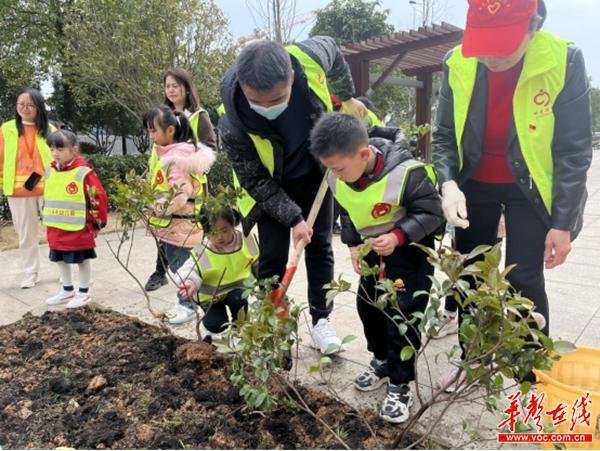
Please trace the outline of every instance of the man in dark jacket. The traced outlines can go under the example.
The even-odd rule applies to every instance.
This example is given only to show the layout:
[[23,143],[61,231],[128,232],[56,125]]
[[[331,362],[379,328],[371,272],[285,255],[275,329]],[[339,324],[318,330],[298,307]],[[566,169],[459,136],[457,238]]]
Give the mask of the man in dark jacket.
[[332,219],[332,207],[331,194],[327,195],[312,230],[305,221],[322,178],[322,173],[317,162],[309,155],[309,134],[315,122],[324,111],[331,111],[330,86],[343,102],[343,110],[360,117],[367,115],[364,105],[352,98],[354,88],[349,68],[333,39],[326,37],[315,37],[297,44],[284,47],[272,41],[256,41],[245,47],[222,80],[221,95],[225,111],[219,122],[221,140],[234,169],[234,183],[245,190],[238,203],[242,215],[245,234],[257,223],[260,245],[259,278],[282,277],[287,262],[291,228],[294,246],[301,240],[311,243],[306,247],[306,263],[308,279],[308,297],[313,326],[312,335],[316,346],[323,352],[331,345],[342,346],[328,320],[332,306],[327,305],[323,286],[333,279],[333,255],[331,247]]
[[[506,265],[517,264],[507,277],[513,287],[535,303],[535,310],[545,318],[536,322],[543,332],[548,333],[548,305],[543,270],[554,268],[564,262],[581,227],[586,197],[586,174],[592,159],[591,138],[590,89],[581,52],[566,41],[540,30],[544,5],[534,0],[487,2],[483,0],[469,0],[469,8],[463,44],[450,52],[445,61],[445,76],[441,92],[432,150],[433,160],[442,188],[444,213],[449,223],[456,226],[456,246],[460,252],[467,253],[480,244],[494,245],[501,211],[504,207],[506,230]],[[440,379],[440,385],[464,377],[464,372],[456,379],[458,367]]]

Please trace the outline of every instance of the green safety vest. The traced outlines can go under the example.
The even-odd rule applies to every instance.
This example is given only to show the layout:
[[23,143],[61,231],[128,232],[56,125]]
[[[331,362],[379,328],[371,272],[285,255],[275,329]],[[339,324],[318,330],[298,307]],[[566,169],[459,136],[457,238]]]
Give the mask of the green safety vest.
[[409,159],[399,164],[383,177],[360,191],[355,190],[347,183],[339,179],[329,170],[327,174],[327,181],[330,188],[337,201],[347,212],[358,233],[364,237],[375,237],[389,232],[395,228],[394,224],[406,215],[406,210],[402,205],[404,190],[410,171],[417,168],[424,168],[435,185],[435,176],[432,167],[420,161]]
[[[333,111],[333,107],[328,86],[325,72],[321,66],[305,52],[295,45],[289,45],[285,49],[300,62],[306,75],[309,89],[316,95],[323,104],[327,112]],[[261,137],[257,135],[248,133],[255,147],[262,164],[273,178],[274,173],[275,159],[273,145],[270,140]],[[256,202],[241,185],[237,176],[234,170],[233,175],[234,188],[241,188],[242,193],[238,200],[238,208],[243,217],[247,217],[255,206]]]
[[241,249],[230,253],[218,253],[210,249],[205,242],[193,249],[191,254],[195,261],[202,281],[198,293],[198,301],[202,303],[225,295],[235,289],[243,288],[245,281],[251,276],[253,263],[258,260],[259,250],[257,241],[252,232],[249,236],[243,237]]
[[[569,43],[546,32],[536,32],[529,45],[513,99],[513,115],[519,143],[526,165],[548,211],[551,215],[553,179],[553,167],[552,146],[555,118],[553,110],[554,103],[564,87],[567,67],[567,51]],[[460,170],[463,166],[463,154],[462,141],[477,73],[477,58],[463,58],[461,46],[457,46],[447,62],[449,70],[448,80],[453,93],[454,122]]]
[[370,110],[368,110],[368,116],[370,120],[370,126],[372,127],[377,126],[384,127],[385,125],[383,121],[379,119],[375,113]]
[[42,215],[44,225],[67,231],[78,231],[83,229],[86,223],[86,203],[84,181],[85,176],[92,171],[89,167],[82,166],[64,171],[58,171],[51,167],[46,168]]
[[[12,120],[3,124],[1,128],[4,140],[4,155],[3,176],[0,176],[0,187],[3,187],[4,195],[11,196],[14,192],[16,168],[16,160],[19,136],[16,124],[16,120]],[[36,133],[36,144],[37,148],[40,153],[44,169],[48,167],[52,160],[50,149],[47,144],[45,138]],[[49,128],[52,132],[56,130],[55,126],[49,125]]]

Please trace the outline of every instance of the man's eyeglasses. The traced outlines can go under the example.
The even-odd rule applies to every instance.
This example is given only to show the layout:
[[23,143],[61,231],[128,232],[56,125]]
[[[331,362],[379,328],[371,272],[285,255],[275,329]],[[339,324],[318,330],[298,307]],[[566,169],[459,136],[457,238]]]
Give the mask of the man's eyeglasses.
[[26,109],[35,109],[36,107],[36,105],[35,104],[27,103],[18,103],[16,104],[17,108]]

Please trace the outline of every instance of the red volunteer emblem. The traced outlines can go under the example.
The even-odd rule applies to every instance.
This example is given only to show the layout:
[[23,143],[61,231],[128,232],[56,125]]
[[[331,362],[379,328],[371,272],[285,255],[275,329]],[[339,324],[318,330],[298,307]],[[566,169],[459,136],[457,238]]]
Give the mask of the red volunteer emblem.
[[534,97],[534,103],[539,106],[543,106],[546,107],[550,104],[551,100],[550,94],[546,91],[544,89],[540,89],[539,93]]
[[162,171],[158,171],[155,177],[155,184],[158,185],[162,184],[164,182],[164,178],[162,174]]
[[373,206],[371,214],[373,218],[377,219],[378,218],[383,216],[387,214],[391,211],[391,205],[387,203],[378,203]]
[[70,182],[66,187],[66,192],[71,195],[77,194],[78,190],[77,184],[74,182]]

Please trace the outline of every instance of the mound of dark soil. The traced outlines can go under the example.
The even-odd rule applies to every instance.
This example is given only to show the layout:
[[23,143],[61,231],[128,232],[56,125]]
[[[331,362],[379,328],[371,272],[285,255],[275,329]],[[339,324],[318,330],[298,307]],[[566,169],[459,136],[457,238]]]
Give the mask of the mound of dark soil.
[[[340,444],[311,415],[284,407],[267,416],[244,413],[242,400],[229,381],[229,364],[227,356],[216,352],[211,345],[189,341],[174,336],[158,328],[120,314],[87,307],[76,311],[47,312],[41,318],[27,315],[19,322],[0,328],[0,445],[4,448],[54,448],[60,446],[78,448],[217,448],[221,449],[242,448],[260,449],[271,448],[339,448]],[[304,397],[313,410],[341,435],[352,448],[370,448],[385,445],[398,430],[384,424],[371,414],[357,413],[322,393],[301,389]],[[374,439],[365,424],[357,415],[365,415],[380,438]]]

